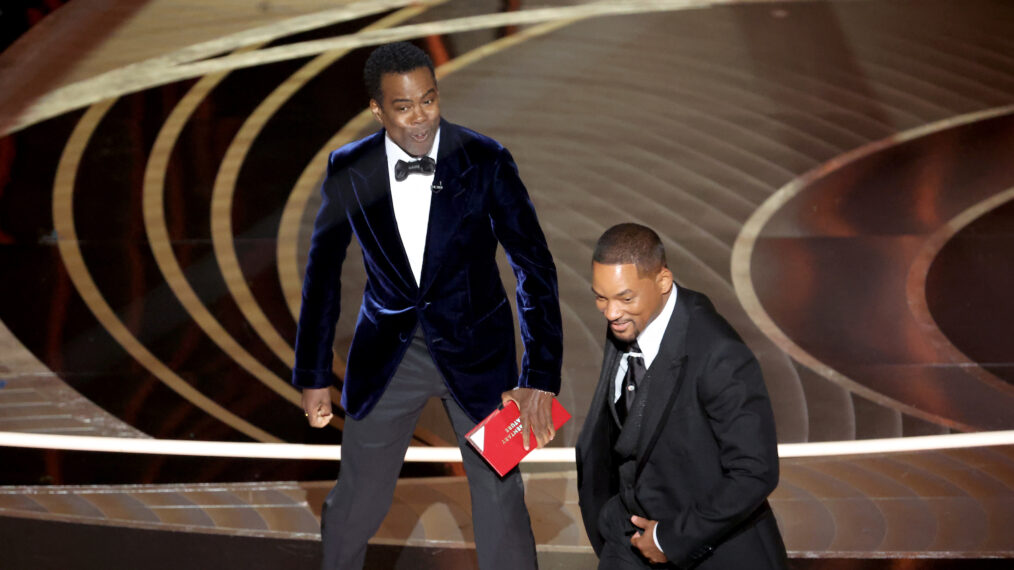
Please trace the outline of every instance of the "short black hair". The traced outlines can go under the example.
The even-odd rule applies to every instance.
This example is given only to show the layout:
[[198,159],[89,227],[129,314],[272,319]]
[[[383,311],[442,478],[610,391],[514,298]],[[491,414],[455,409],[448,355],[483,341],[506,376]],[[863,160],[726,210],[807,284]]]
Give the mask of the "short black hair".
[[399,74],[406,73],[421,67],[427,67],[435,79],[435,73],[432,61],[425,51],[408,42],[397,42],[379,46],[369,55],[365,64],[363,73],[365,87],[370,98],[381,104],[383,98],[381,86],[381,80],[384,74],[391,73]]
[[593,260],[599,264],[615,265],[632,264],[636,265],[639,275],[654,275],[667,266],[665,250],[660,238],[657,233],[650,228],[636,223],[621,223],[609,228],[599,239],[593,254]]

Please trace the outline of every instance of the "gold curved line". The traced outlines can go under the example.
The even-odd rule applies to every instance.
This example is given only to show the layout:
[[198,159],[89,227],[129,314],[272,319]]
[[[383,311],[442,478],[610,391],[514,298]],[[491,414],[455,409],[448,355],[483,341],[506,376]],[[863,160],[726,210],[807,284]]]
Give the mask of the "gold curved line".
[[[299,243],[300,223],[308,202],[321,180],[322,167],[332,150],[357,139],[374,121],[369,109],[365,109],[352,119],[315,154],[297,180],[283,210],[277,241],[277,253],[279,278],[286,303],[293,318],[298,320],[302,286],[299,263]],[[514,46],[532,38],[547,34],[580,20],[581,17],[550,22],[529,28],[474,49],[437,68],[437,77],[441,79],[484,58]],[[336,369],[341,369],[340,375],[344,376],[344,364],[336,358]]]
[[146,64],[158,62],[175,65],[213,57],[219,54],[229,53],[242,48],[258,48],[271,41],[285,37],[335,24],[365,17],[386,11],[412,6],[417,10],[421,10],[423,5],[430,6],[444,3],[448,0],[366,0],[350,2],[344,6],[297,16],[196,44],[190,45],[171,53],[142,62]]
[[261,46],[275,39],[363,17],[412,4],[440,4],[447,0],[364,0],[339,7],[294,17],[185,47],[170,53],[127,65],[58,89],[40,98],[34,106],[15,120],[4,134],[9,134],[66,111],[134,91],[163,84],[156,77],[169,68],[196,61],[213,58],[217,55],[252,46]]
[[78,122],[64,149],[57,168],[53,190],[53,220],[58,237],[57,244],[63,262],[70,278],[82,299],[99,322],[120,345],[138,362],[169,388],[205,412],[256,441],[277,443],[281,440],[242,419],[201,393],[170,369],[144,346],[128,329],[105,300],[91,276],[80,250],[73,217],[73,195],[78,167],[82,156],[93,132],[115,101],[111,99],[91,106]]
[[362,132],[373,123],[372,113],[367,108],[354,117],[315,154],[301,174],[287,200],[281,218],[277,240],[277,252],[279,277],[287,305],[294,319],[298,319],[302,289],[299,262],[299,241],[300,223],[307,203],[320,182],[323,165],[332,150],[357,139]]
[[777,345],[794,359],[830,381],[869,400],[936,424],[966,431],[975,431],[974,427],[924,411],[884,395],[848,377],[822,362],[794,342],[773,320],[763,307],[753,286],[751,274],[752,253],[761,231],[774,214],[790,200],[815,181],[846,165],[887,148],[940,131],[1014,112],[1014,104],[953,117],[896,134],[867,144],[832,159],[791,181],[778,190],[752,214],[737,237],[733,248],[731,268],[734,287],[742,305],[757,327]]
[[980,381],[998,390],[1014,393],[1014,386],[991,373],[966,355],[950,341],[940,328],[929,309],[926,293],[926,281],[933,261],[948,241],[965,227],[984,215],[1014,199],[1014,188],[1010,188],[978,203],[968,208],[944,224],[929,237],[917,253],[911,266],[906,281],[906,295],[911,313],[917,322],[921,325],[923,333],[929,336],[934,348],[947,355],[951,361],[961,366],[963,370]]
[[[195,322],[215,344],[249,373],[285,399],[301,407],[301,397],[295,389],[267,368],[230,335],[203,303],[191,286],[176,258],[166,224],[163,195],[165,190],[164,185],[169,160],[180,133],[186,125],[195,109],[228,73],[222,73],[204,77],[193,86],[173,109],[162,126],[151,150],[145,171],[142,197],[144,224],[151,250],[166,283]],[[212,216],[221,214],[212,210]]]
[[[600,1],[582,5],[531,9],[512,12],[486,14],[411,25],[326,39],[294,43],[249,53],[240,53],[213,59],[177,64],[170,60],[155,59],[123,68],[55,90],[39,98],[12,123],[7,132],[14,132],[29,125],[103,99],[186,79],[242,68],[318,55],[326,51],[352,49],[395,41],[509,26],[532,25],[555,21],[566,21],[597,17],[696,9],[712,6],[756,3],[760,0],[632,0],[622,3]],[[817,0],[786,0],[797,2],[813,2]]]
[[[214,184],[211,205],[211,234],[216,258],[227,287],[245,318],[277,357],[292,369],[295,361],[294,351],[289,342],[284,339],[265,314],[250,289],[239,263],[235,245],[231,215],[238,174],[254,141],[266,123],[283,104],[307,82],[316,76],[335,61],[346,55],[347,51],[334,51],[319,56],[302,67],[266,97],[246,120],[232,141],[223,159]],[[388,27],[415,16],[424,11],[420,6],[401,10],[367,26],[366,30]]]

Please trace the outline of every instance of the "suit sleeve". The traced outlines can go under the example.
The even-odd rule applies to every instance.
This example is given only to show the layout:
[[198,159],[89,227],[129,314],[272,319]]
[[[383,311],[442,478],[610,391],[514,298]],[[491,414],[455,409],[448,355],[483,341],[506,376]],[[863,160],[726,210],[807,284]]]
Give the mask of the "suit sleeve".
[[341,269],[351,237],[351,228],[342,206],[337,177],[345,172],[335,173],[330,171],[321,188],[323,201],[315,221],[303,285],[302,298],[295,349],[295,364],[291,381],[297,388],[322,388],[334,384],[336,379],[332,367],[335,330],[341,307]]
[[722,341],[722,347],[713,352],[698,386],[698,397],[717,443],[722,476],[716,478],[709,491],[701,494],[697,502],[677,516],[659,521],[658,538],[663,551],[669,559],[679,564],[705,556],[760,506],[778,483],[777,442],[772,411],[758,363],[748,348],[738,341]]
[[562,361],[562,330],[556,269],[537,218],[535,210],[509,151],[501,149],[497,162],[493,185],[494,203],[490,214],[493,231],[506,253],[517,280],[516,294],[519,324],[524,350],[518,387],[534,388],[555,393],[559,392]]

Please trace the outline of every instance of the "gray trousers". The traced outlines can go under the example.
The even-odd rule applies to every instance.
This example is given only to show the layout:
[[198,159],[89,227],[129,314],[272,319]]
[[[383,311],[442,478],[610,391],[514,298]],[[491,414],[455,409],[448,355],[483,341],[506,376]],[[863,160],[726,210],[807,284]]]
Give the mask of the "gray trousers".
[[430,397],[440,397],[457,436],[470,489],[473,528],[480,570],[524,570],[537,568],[535,546],[520,473],[517,468],[501,479],[465,440],[464,436],[475,424],[452,398],[426,347],[424,338],[417,334],[383,395],[374,408],[361,421],[347,417],[343,432],[341,465],[337,482],[324,503],[321,519],[323,550],[323,570],[359,570],[363,568],[368,540],[376,533],[391,505],[396,482],[419,415]]

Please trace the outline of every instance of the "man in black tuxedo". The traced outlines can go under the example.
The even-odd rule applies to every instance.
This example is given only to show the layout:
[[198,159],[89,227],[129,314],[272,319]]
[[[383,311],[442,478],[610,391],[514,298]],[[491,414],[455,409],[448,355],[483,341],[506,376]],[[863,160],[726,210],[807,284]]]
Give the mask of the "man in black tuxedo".
[[[514,400],[521,410],[523,444],[544,446],[554,436],[550,404],[560,385],[562,338],[556,270],[530,200],[510,153],[494,140],[441,119],[434,67],[426,54],[407,42],[379,46],[368,58],[364,71],[371,111],[383,129],[331,153],[310,247],[297,336],[293,383],[302,390],[302,405],[312,427],[323,427],[331,420],[332,348],[340,306],[340,269],[353,234],[361,247],[367,280],[346,367],[341,402],[346,413],[339,480],[325,501],[321,519],[325,569],[362,569],[368,539],[376,532],[390,506],[395,484],[418,417],[429,397],[441,398],[457,436],[470,488],[476,546],[480,568],[520,570],[536,567],[535,547],[520,474],[516,468],[502,480],[467,443],[463,435],[503,401]],[[494,257],[498,243],[503,246],[517,278],[517,301],[524,351],[519,374],[515,351],[512,313]],[[538,441],[529,442],[529,427]]]
[[577,445],[579,500],[585,527],[603,570],[650,568],[653,563],[668,567],[714,569],[786,569],[786,552],[773,514],[766,499],[778,482],[778,456],[773,416],[759,365],[749,349],[704,295],[676,285],[666,264],[664,247],[655,231],[637,224],[621,224],[607,230],[599,240],[593,257],[592,284],[597,306],[609,323],[601,376]]

